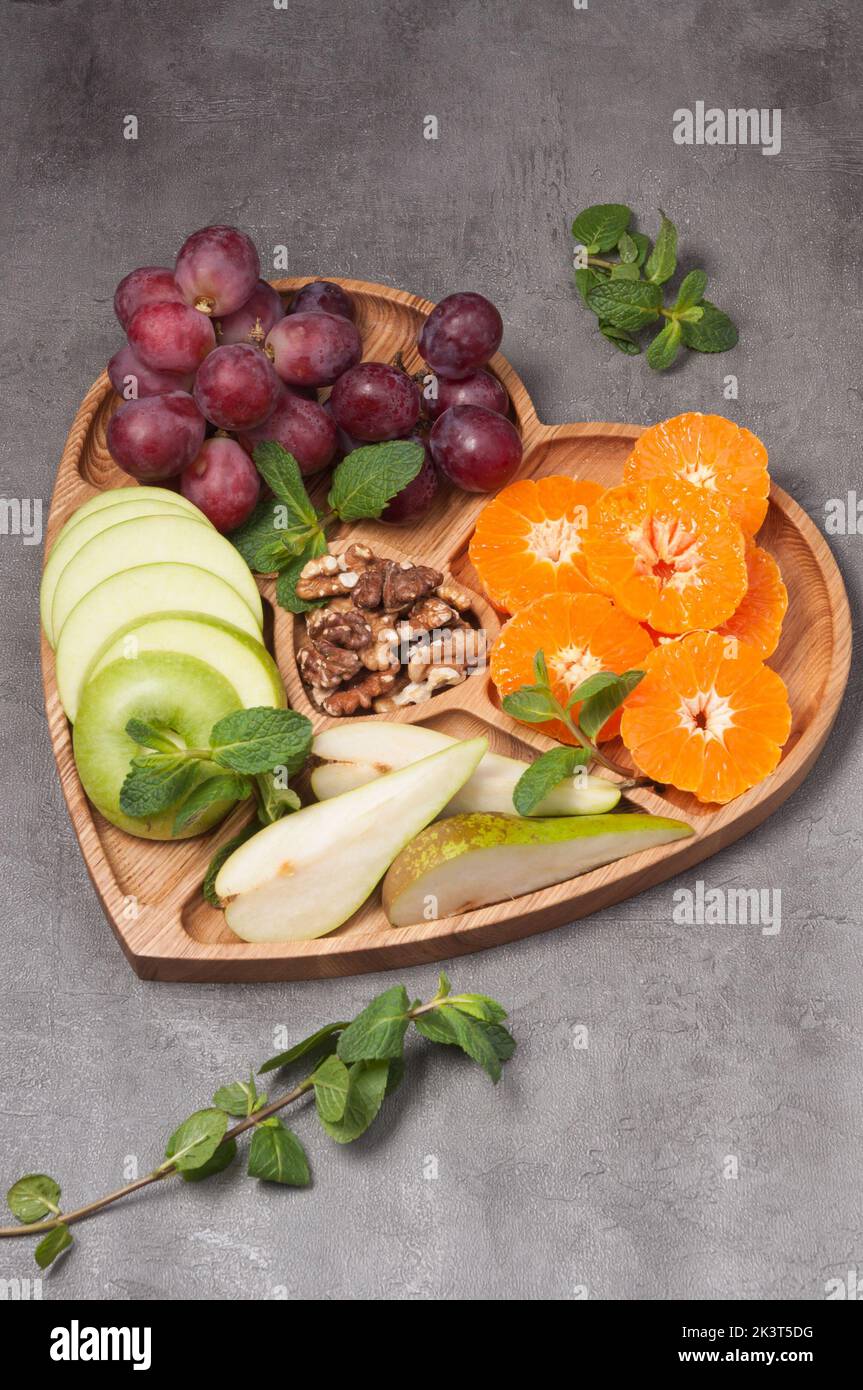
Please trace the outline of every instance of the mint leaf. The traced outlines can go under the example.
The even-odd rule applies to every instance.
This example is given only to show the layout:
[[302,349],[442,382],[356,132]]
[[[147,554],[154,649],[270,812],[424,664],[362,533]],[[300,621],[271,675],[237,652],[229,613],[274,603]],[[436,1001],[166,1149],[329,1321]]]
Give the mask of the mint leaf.
[[252,453],[256,468],[273,493],[276,500],[286,507],[290,523],[312,527],[318,524],[319,516],[307,493],[299,465],[295,457],[275,441],[267,441],[257,445]]
[[687,347],[700,352],[722,352],[734,347],[738,340],[738,331],[731,319],[707,300],[702,300],[700,307],[704,310],[700,321],[693,323],[684,322],[682,326],[683,340]]
[[590,267],[583,267],[575,270],[574,275],[574,283],[584,303],[588,306],[588,293],[594,287],[603,283],[605,278],[594,269]]
[[232,773],[207,777],[197,785],[186,798],[176,812],[173,824],[173,832],[175,836],[199,819],[205,811],[215,803],[221,801],[234,802],[246,799],[252,792],[252,783],[246,778]]
[[541,685],[523,687],[502,698],[502,707],[507,714],[516,719],[526,723],[541,723],[560,718],[560,710],[557,702],[548,689]]
[[618,677],[612,672],[597,672],[582,682],[572,690],[567,701],[567,709],[571,709],[575,704],[588,699],[608,687],[616,684]]
[[634,356],[641,354],[641,347],[629,331],[613,327],[610,323],[600,322],[599,328],[604,337],[626,355]]
[[334,1123],[342,1119],[345,1111],[349,1086],[349,1068],[335,1055],[331,1053],[317,1068],[311,1077],[314,1084],[316,1108],[321,1119]]
[[210,1108],[197,1111],[187,1118],[171,1135],[166,1148],[166,1157],[172,1160],[178,1171],[183,1172],[201,1167],[212,1157],[225,1134],[227,1127],[227,1116],[223,1110]]
[[610,273],[610,277],[611,281],[622,280],[636,281],[640,279],[640,272],[639,268],[636,264],[620,262],[613,266]]
[[192,1183],[202,1181],[223,1171],[233,1162],[237,1155],[237,1145],[235,1139],[226,1139],[221,1142],[212,1155],[207,1161],[193,1169],[184,1170],[181,1175],[184,1181]]
[[49,1267],[61,1252],[73,1244],[73,1238],[69,1229],[64,1223],[49,1231],[37,1245],[34,1254],[38,1267],[43,1270]]
[[198,776],[199,766],[197,760],[175,755],[155,753],[134,758],[120,790],[120,809],[128,816],[138,818],[159,814],[173,806],[184,797]]
[[238,711],[219,720],[211,732],[211,745],[213,762],[237,772],[252,775],[269,771],[278,766],[286,768],[289,774],[297,773],[307,760],[311,748],[312,726],[308,718],[292,710],[261,706]]
[[[277,509],[284,505],[272,499],[264,499],[257,504],[249,519],[227,537],[239,552],[250,568],[261,573],[270,573],[276,566],[275,546],[284,559],[288,558],[282,543],[282,530],[276,527]],[[270,567],[261,569],[258,560]]]
[[644,676],[644,671],[633,670],[624,673],[584,701],[580,709],[578,721],[581,730],[587,738],[593,740],[616,709],[636,687]]
[[490,1023],[500,1023],[507,1017],[507,1013],[500,1003],[489,996],[483,994],[472,993],[449,996],[446,1000],[446,1006],[451,1007],[475,1019]]
[[18,1180],[8,1191],[6,1195],[7,1204],[14,1215],[22,1224],[31,1224],[52,1215],[60,1215],[59,1203],[61,1195],[61,1187],[53,1178],[44,1174],[30,1174]]
[[359,1060],[349,1068],[349,1083],[344,1112],[340,1120],[332,1122],[319,1116],[323,1128],[336,1142],[345,1143],[352,1142],[366,1130],[376,1117],[386,1091],[390,1063],[388,1059]]
[[656,320],[662,301],[662,291],[660,285],[641,281],[609,281],[589,291],[587,304],[603,320],[613,327],[626,330],[634,330]]
[[639,249],[637,244],[632,235],[625,231],[619,239],[617,244],[617,248],[620,259],[623,264],[636,263],[638,259]]
[[646,358],[649,366],[654,370],[660,371],[668,369],[677,358],[682,342],[683,331],[681,323],[672,320],[667,322],[665,326],[653,339],[647,349]]
[[654,246],[645,264],[644,271],[648,281],[657,285],[663,284],[672,277],[676,268],[677,256],[677,230],[675,226],[665,214],[661,213],[661,227]]
[[176,754],[178,750],[178,744],[167,733],[144,721],[132,717],[125,726],[125,733],[137,744],[159,752]]
[[304,1187],[310,1185],[311,1177],[305,1151],[297,1136],[276,1116],[258,1126],[254,1131],[249,1152],[248,1175],[262,1180],[297,1187]]
[[533,667],[534,679],[537,685],[547,687],[550,685],[550,681],[547,662],[544,652],[541,649],[536,651],[533,661]]
[[588,750],[561,746],[543,753],[526,769],[517,782],[513,792],[513,801],[515,809],[520,816],[528,816],[557,785],[573,775],[577,767],[585,765],[591,758]]
[[501,1062],[509,1061],[516,1048],[515,1040],[506,1028],[499,1024],[491,1023],[480,1025]]
[[705,272],[699,268],[689,272],[684,278],[679,288],[677,298],[673,307],[673,311],[678,313],[698,305],[702,299],[708,278]]
[[290,786],[280,786],[275,782],[274,769],[264,774],[258,774],[255,778],[261,800],[258,809],[258,821],[264,825],[274,823],[285,815],[300,809],[301,803],[299,796]]
[[582,211],[574,220],[572,226],[572,235],[579,244],[584,245],[590,254],[613,249],[617,244],[622,234],[627,230],[631,217],[631,211],[627,206],[613,203],[592,206]]
[[451,1007],[448,1002],[428,1013],[421,1015],[414,1020],[417,1030],[432,1041],[458,1046],[484,1069],[496,1085],[501,1075],[501,1063],[496,1050],[482,1023]]
[[355,1019],[341,1035],[337,1050],[339,1058],[344,1062],[396,1057],[402,1054],[403,1041],[409,1022],[407,1015],[409,1006],[408,996],[403,986],[395,986],[378,995]]
[[289,1065],[302,1057],[315,1050],[337,1034],[342,1032],[349,1026],[349,1022],[339,1021],[324,1026],[286,1050],[272,1057],[259,1067],[258,1074],[263,1074]]
[[218,1089],[213,1097],[213,1105],[234,1117],[246,1118],[259,1108],[265,1098],[258,1093],[252,1077],[249,1081],[231,1083]]
[[233,837],[217,850],[211,859],[202,886],[202,893],[205,900],[212,906],[220,909],[222,905],[215,891],[215,883],[222,866],[237,848],[258,832],[259,826],[253,822]]
[[352,451],[335,469],[328,499],[329,505],[344,522],[378,518],[389,501],[406,487],[420,472],[424,459],[424,447],[417,442],[396,440],[362,447]]
[[638,232],[631,232],[630,234],[636,246],[637,252],[636,262],[639,267],[643,266],[650,251],[651,245],[650,239],[646,234]]
[[307,544],[298,556],[288,561],[280,571],[276,586],[276,596],[278,604],[287,611],[296,614],[304,613],[327,604],[330,600],[326,597],[319,600],[302,600],[296,596],[296,585],[302,570],[307,562],[324,554],[327,549],[327,540],[323,531],[319,531]]

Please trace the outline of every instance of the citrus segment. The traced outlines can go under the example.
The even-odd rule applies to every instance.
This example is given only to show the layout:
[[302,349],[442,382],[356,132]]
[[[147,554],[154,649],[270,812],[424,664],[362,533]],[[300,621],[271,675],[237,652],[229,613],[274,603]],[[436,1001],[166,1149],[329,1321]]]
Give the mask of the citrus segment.
[[712,628],[731,617],[747,590],[743,532],[718,497],[675,478],[658,477],[648,482],[627,484],[607,490],[593,508],[582,542],[588,577],[597,589],[613,598],[627,613],[662,633],[674,635],[694,629]]
[[687,412],[648,428],[638,440],[624,468],[624,482],[646,482],[658,477],[675,476],[709,493],[718,494],[727,504],[731,515],[748,535],[753,535],[764,521],[768,503],[769,483],[767,451],[761,441],[748,430],[721,416]]
[[604,491],[598,483],[565,476],[550,476],[536,480],[521,480],[503,489],[482,511],[469,547],[470,559],[491,602],[512,614],[534,599],[548,593],[589,591],[582,552],[582,533],[588,521],[590,509]]
[[694,793],[700,801],[725,803],[759,782],[775,770],[790,730],[791,716],[784,681],[761,661],[756,651],[742,642],[732,644],[714,632],[695,632],[654,649],[642,663],[646,675],[627,700],[621,720],[621,736],[641,772],[654,779]]
[[777,563],[770,554],[760,547],[750,543],[746,555],[748,588],[736,611],[718,630],[721,635],[735,637],[753,647],[764,661],[773,654],[779,642],[783,621],[788,605],[788,594]]
[[[533,661],[537,650],[545,654],[553,694],[565,707],[572,691],[588,677],[601,671],[622,672],[643,667],[645,657],[652,651],[652,642],[641,626],[603,596],[592,593],[574,595],[562,593],[540,597],[527,605],[505,624],[492,649],[490,665],[492,678],[501,698],[534,681]],[[538,727],[557,740],[571,744],[577,742],[562,721],[551,721]],[[598,741],[606,741],[619,733],[620,709],[599,730]],[[580,705],[575,705],[572,712],[577,720]]]

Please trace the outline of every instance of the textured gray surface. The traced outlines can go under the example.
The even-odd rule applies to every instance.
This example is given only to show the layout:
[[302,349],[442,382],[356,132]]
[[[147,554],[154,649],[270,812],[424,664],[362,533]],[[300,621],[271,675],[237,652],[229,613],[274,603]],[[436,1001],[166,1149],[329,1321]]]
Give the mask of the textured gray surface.
[[[186,232],[211,220],[237,221],[266,249],[285,242],[294,274],[354,274],[438,298],[457,287],[488,292],[506,317],[505,348],[546,419],[652,420],[689,407],[733,413],[767,440],[775,475],[816,518],[860,479],[860,9],[850,0],[684,3],[594,0],[580,13],[567,0],[290,2],[282,13],[267,0],[17,1],[3,7],[0,40],[11,60],[2,95],[4,153],[0,485],[3,496],[50,496],[53,472],[76,404],[118,341],[109,303],[116,279],[136,264],[168,261]],[[345,1151],[316,1136],[312,1115],[297,1121],[312,1153],[316,1188],[303,1194],[263,1188],[236,1176],[144,1196],[81,1228],[79,1248],[45,1282],[44,1297],[335,1298],[644,1297],[823,1298],[825,1280],[863,1266],[861,1218],[861,758],[858,673],[827,749],[803,789],[759,831],[701,868],[707,884],[782,889],[783,930],[674,925],[671,883],[580,925],[456,963],[453,978],[509,1002],[521,1050],[499,1090],[449,1056],[417,1057],[409,1081],[365,1142]],[[35,1169],[56,1172],[73,1202],[120,1182],[127,1154],[146,1165],[178,1119],[271,1048],[275,1025],[299,1034],[356,1008],[391,978],[252,987],[158,986],[134,979],[100,914],[61,801],[42,712],[37,643],[38,548],[2,536],[3,901],[0,988],[0,1178]],[[568,219],[584,204],[618,198],[677,218],[687,259],[701,261],[742,329],[739,349],[657,377],[599,340],[568,284]],[[783,108],[782,153],[674,145],[671,112],[697,102]],[[855,611],[859,613],[863,535],[833,539]],[[31,1273],[29,1249],[0,1244],[0,1277]],[[411,993],[430,990],[433,969],[408,971]],[[739,402],[722,400],[725,373],[739,375]],[[424,115],[439,115],[439,142],[422,139]],[[139,116],[138,143],[121,138],[126,113]],[[722,1176],[727,1155],[737,1156],[739,1178]]]

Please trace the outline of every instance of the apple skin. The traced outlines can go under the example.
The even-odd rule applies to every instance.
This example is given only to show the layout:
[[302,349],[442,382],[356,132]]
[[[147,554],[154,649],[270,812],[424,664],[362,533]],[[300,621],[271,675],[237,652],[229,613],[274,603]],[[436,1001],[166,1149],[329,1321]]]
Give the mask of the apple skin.
[[[133,717],[173,731],[187,747],[206,747],[215,722],[242,707],[235,690],[224,677],[200,660],[179,653],[147,651],[133,661],[121,659],[109,665],[85,687],[73,733],[73,750],[81,782],[89,799],[110,823],[138,838],[158,840],[185,839],[209,829],[224,817],[234,803],[222,801],[211,806],[194,825],[175,836],[172,829],[176,808],[148,818],[131,818],[120,810],[120,792],[133,757],[144,751],[125,732],[126,723]],[[194,785],[221,770],[214,763],[201,763]]]

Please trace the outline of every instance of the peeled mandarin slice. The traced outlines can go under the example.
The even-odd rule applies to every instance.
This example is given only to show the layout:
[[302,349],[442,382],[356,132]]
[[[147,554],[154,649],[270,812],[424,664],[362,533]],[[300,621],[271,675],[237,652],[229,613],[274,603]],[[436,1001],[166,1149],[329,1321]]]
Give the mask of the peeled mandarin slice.
[[[493,647],[490,661],[491,677],[501,697],[534,682],[533,661],[538,650],[544,652],[554,695],[565,706],[573,690],[590,676],[602,671],[620,673],[641,668],[653,645],[642,627],[606,598],[595,593],[546,595],[527,605],[505,624]],[[559,741],[572,744],[577,742],[561,721],[551,721],[538,727]],[[598,741],[606,741],[619,733],[620,713],[618,709],[599,731]],[[575,705],[572,712],[576,719],[581,705]]]
[[777,563],[767,551],[749,542],[746,555],[748,586],[741,603],[729,619],[717,629],[723,635],[737,638],[754,648],[764,660],[772,655],[779,643],[783,621],[788,605],[788,594]]
[[591,591],[582,556],[582,533],[588,522],[590,509],[604,491],[597,482],[554,475],[536,480],[520,480],[503,489],[482,511],[469,547],[470,559],[491,602],[512,614],[532,600],[547,593]]
[[625,612],[662,634],[674,635],[697,629],[710,629],[729,619],[743,598],[747,583],[743,532],[719,497],[674,478],[657,478],[651,481],[608,489],[595,505],[582,541],[588,577],[596,588],[612,598]]
[[655,648],[643,663],[646,675],[627,700],[621,720],[621,736],[641,772],[654,779],[694,794],[702,802],[725,803],[760,782],[776,768],[790,731],[791,715],[784,681],[760,660],[757,651],[742,642],[731,643],[716,632],[695,632]]
[[767,452],[761,441],[748,430],[721,416],[689,412],[651,426],[639,438],[624,468],[624,482],[646,482],[658,477],[675,476],[690,484],[720,496],[727,504],[731,515],[748,535],[753,535],[763,523],[768,507],[769,481]]

